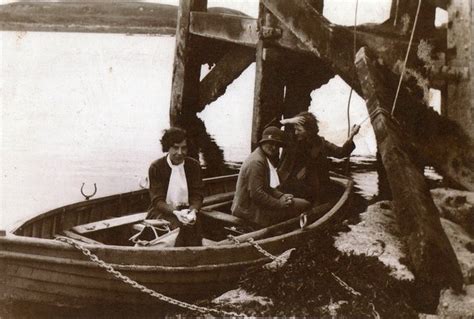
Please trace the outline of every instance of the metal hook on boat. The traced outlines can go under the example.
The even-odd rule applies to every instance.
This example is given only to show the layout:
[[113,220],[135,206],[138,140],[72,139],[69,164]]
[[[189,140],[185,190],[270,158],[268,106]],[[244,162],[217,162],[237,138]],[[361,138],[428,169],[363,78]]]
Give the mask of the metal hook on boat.
[[302,213],[300,216],[299,222],[301,230],[302,229],[305,227],[306,227],[308,219],[307,220],[307,215],[306,213]]
[[80,190],[82,195],[84,196],[86,200],[88,200],[94,196],[97,192],[97,187],[95,182],[94,184],[94,192],[92,194],[88,195],[85,194],[83,190],[85,183],[82,183],[81,190]]
[[141,178],[139,180],[139,187],[142,189],[147,189],[149,186],[149,181],[148,177],[145,177],[145,179]]

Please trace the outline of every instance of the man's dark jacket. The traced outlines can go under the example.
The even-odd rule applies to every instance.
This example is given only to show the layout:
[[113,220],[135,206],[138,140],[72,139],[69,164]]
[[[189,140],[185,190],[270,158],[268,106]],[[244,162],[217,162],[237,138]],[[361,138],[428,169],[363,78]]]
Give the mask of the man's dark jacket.
[[264,153],[260,147],[257,147],[244,162],[239,173],[234,200],[231,208],[233,215],[249,220],[261,226],[267,226],[273,224],[278,216],[277,210],[284,208],[278,199],[284,194],[279,191],[270,187],[270,178],[268,162]]

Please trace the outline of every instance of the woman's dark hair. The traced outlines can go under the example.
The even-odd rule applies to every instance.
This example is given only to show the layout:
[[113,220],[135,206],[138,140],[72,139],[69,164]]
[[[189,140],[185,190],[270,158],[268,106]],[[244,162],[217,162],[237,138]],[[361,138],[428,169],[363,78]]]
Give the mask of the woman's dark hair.
[[178,127],[171,127],[171,128],[164,130],[164,133],[160,141],[161,141],[162,149],[163,152],[168,152],[171,147],[175,144],[180,143],[186,139],[186,132],[185,130]]
[[298,113],[297,116],[302,116],[304,120],[303,127],[309,134],[318,134],[319,130],[318,121],[315,116],[315,115],[309,112],[305,111]]

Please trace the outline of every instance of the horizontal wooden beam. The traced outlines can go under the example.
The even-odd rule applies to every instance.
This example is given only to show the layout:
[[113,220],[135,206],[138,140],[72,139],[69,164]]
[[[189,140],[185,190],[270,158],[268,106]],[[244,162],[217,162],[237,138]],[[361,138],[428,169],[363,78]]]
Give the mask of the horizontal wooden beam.
[[[263,4],[267,7],[269,11],[279,19],[284,26],[290,30],[307,49],[327,63],[339,75],[361,95],[360,86],[354,70],[354,50],[353,46],[354,34],[353,28],[334,25],[330,22],[305,1],[291,0],[262,0]],[[381,26],[359,26],[356,35],[356,48],[367,47],[377,56],[378,60],[392,70],[399,61],[403,61],[408,45],[408,38],[388,32]],[[408,63],[408,67],[415,69],[421,67],[416,55],[417,41],[412,44],[412,48]],[[427,39],[431,42],[438,43],[431,39]]]
[[213,39],[221,40],[247,46],[255,47],[258,40],[257,20],[253,18],[239,15],[222,14],[198,12],[191,12],[189,33],[200,36]]
[[270,41],[270,45],[276,46],[309,54],[309,50],[283,25],[279,25],[274,28],[268,28],[262,27],[259,33],[257,19],[245,16],[238,15],[211,13],[191,12],[191,21],[190,32],[195,35],[213,39],[225,41],[251,47],[255,47],[260,37]]

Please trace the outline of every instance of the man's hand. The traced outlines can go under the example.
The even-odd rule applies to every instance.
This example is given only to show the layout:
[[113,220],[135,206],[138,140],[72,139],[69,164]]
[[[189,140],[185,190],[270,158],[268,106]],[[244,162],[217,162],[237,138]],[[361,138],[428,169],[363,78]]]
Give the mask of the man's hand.
[[350,133],[349,139],[353,139],[353,138],[357,133],[358,135],[358,133],[360,129],[360,125],[353,125],[353,126]]

